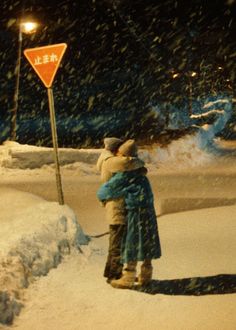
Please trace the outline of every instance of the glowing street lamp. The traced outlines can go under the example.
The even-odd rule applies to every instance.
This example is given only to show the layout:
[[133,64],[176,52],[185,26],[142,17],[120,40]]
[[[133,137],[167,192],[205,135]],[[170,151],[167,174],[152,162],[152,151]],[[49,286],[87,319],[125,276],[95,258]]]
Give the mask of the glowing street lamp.
[[193,77],[194,77],[198,74],[197,73],[193,71],[194,72],[190,72],[190,76]]
[[35,33],[38,26],[39,25],[35,22],[30,21],[28,22],[23,22],[20,24],[20,28],[21,32],[25,33],[26,34],[30,34]]
[[16,122],[18,106],[19,87],[20,73],[21,60],[22,46],[22,37],[23,33],[28,34],[30,34],[35,33],[38,25],[36,22],[30,21],[21,21],[19,25],[18,46],[18,52],[16,65],[15,69],[15,73],[16,79],[14,97],[13,102],[13,106],[11,120],[11,140],[15,141],[16,139]]
[[180,74],[178,73],[173,73],[172,76],[173,80],[174,79],[178,78]]

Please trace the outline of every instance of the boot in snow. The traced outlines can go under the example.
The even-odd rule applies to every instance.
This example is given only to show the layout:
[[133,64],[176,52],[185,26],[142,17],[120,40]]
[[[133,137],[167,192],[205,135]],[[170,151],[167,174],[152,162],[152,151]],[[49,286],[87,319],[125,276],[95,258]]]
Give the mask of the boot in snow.
[[124,270],[120,279],[116,280],[112,280],[110,283],[112,287],[117,288],[124,289],[128,289],[133,287],[135,282],[136,271]]
[[147,265],[143,264],[141,267],[141,272],[139,276],[138,277],[138,284],[141,285],[145,285],[149,284],[152,278],[152,275],[153,269],[152,265]]

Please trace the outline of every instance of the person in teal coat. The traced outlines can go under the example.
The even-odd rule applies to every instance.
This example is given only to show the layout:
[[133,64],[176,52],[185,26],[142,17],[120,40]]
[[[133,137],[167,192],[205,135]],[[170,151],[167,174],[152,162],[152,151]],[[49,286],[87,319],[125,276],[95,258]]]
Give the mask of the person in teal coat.
[[150,183],[146,175],[140,173],[140,170],[136,170],[132,171],[115,173],[110,180],[101,186],[97,193],[97,196],[100,201],[104,203],[109,200],[123,197],[125,201],[125,207],[127,212],[126,221],[126,229],[123,237],[121,249],[121,261],[127,265],[123,270],[121,279],[111,281],[111,286],[119,288],[130,288],[135,284],[137,262],[142,260],[141,272],[138,278],[139,284],[146,284],[152,279],[152,259],[156,259],[161,257],[161,246],[158,232],[157,219],[154,204],[154,199]]

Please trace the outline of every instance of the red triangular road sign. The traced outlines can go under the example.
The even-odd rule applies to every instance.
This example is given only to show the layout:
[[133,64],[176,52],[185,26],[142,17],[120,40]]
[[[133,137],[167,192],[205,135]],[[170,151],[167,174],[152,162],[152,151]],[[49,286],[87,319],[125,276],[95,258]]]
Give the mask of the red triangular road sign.
[[57,44],[46,46],[29,49],[24,50],[24,54],[38,75],[44,84],[47,88],[51,87],[56,73],[58,68],[67,46],[68,45],[64,43],[60,43],[62,44]]

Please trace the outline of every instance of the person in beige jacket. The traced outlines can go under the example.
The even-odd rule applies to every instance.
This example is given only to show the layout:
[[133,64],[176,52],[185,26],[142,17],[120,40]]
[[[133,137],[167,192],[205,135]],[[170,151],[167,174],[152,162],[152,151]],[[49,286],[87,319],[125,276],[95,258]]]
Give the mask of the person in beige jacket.
[[[109,284],[113,279],[117,279],[121,278],[123,265],[121,262],[121,244],[126,222],[126,214],[124,200],[123,198],[107,201],[105,205],[106,211],[106,219],[109,225],[109,241],[108,254],[103,276],[106,277]],[[119,151],[123,144],[128,143],[129,140],[123,143],[122,139],[112,138],[104,138],[104,145],[105,147],[97,161],[97,168],[101,173],[101,179],[102,183],[108,181],[114,173],[134,170],[144,167],[144,162],[137,157],[129,157],[121,155]]]

